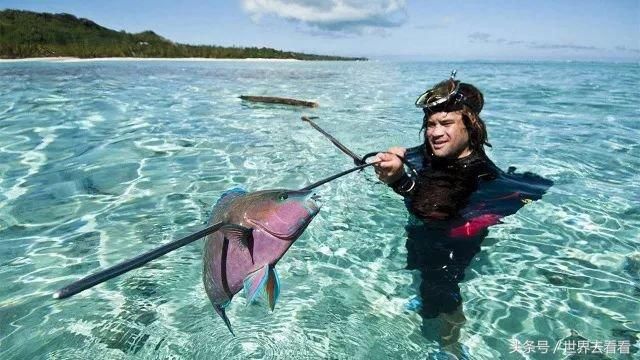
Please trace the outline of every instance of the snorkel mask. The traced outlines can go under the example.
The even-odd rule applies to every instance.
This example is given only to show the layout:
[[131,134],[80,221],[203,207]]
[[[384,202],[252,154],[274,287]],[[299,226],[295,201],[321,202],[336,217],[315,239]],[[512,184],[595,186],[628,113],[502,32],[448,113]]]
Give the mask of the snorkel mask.
[[463,105],[467,106],[477,114],[479,114],[483,107],[484,101],[482,93],[472,85],[455,80],[456,70],[451,71],[450,78],[437,84],[422,94],[415,102],[416,107],[422,108],[427,113],[432,113],[441,110],[445,110],[449,111],[461,109]]

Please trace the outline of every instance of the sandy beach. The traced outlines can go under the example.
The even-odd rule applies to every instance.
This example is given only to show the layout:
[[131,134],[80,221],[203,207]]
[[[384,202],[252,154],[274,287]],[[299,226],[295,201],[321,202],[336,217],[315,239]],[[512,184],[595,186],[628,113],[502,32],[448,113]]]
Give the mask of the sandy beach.
[[62,57],[39,57],[35,58],[7,59],[0,59],[0,62],[31,62],[35,61],[56,62],[88,62],[111,61],[193,61],[200,62],[223,61],[237,61],[260,62],[290,62],[303,61],[296,59],[257,58],[232,59],[220,58],[146,58],[124,57],[91,58]]

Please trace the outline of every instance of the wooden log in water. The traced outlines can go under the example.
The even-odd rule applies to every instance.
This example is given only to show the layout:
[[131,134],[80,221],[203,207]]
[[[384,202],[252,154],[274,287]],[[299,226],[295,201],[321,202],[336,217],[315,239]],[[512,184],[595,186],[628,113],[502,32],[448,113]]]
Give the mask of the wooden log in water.
[[258,102],[278,104],[282,104],[295,106],[314,107],[318,107],[318,103],[310,101],[300,100],[289,98],[278,97],[266,96],[256,96],[242,95],[239,97],[243,100],[254,102]]

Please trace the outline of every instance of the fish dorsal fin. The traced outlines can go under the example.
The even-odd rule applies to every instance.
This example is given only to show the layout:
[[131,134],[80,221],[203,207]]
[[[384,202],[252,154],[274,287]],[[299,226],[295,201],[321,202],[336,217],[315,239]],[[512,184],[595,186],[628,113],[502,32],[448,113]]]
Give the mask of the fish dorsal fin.
[[235,187],[224,192],[217,201],[215,205],[213,206],[219,206],[230,201],[235,198],[239,196],[241,196],[247,194],[247,193],[244,189],[237,187]]
[[280,292],[280,283],[278,274],[274,267],[268,264],[267,263],[264,267],[250,274],[244,281],[244,285],[245,295],[247,299],[247,305],[255,301],[260,293],[264,293],[270,308],[273,312]]
[[221,231],[223,231],[224,237],[228,239],[233,243],[236,243],[248,249],[253,263],[253,249],[254,245],[253,236],[253,230],[244,226],[236,224],[226,224],[221,227]]

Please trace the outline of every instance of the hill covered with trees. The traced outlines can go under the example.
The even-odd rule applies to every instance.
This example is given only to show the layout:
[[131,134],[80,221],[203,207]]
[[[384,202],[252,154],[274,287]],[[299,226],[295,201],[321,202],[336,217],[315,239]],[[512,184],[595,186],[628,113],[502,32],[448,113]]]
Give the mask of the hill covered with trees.
[[232,59],[239,58],[265,58],[311,60],[367,60],[363,58],[353,58],[318,55],[284,51],[269,48],[247,47],[200,46],[175,43],[158,35],[151,30],[133,34],[122,31],[117,31],[101,26],[90,20],[76,17],[70,14],[39,13],[11,9],[0,11],[0,58],[61,57],[95,58],[106,57],[173,58],[184,58],[188,57]]

